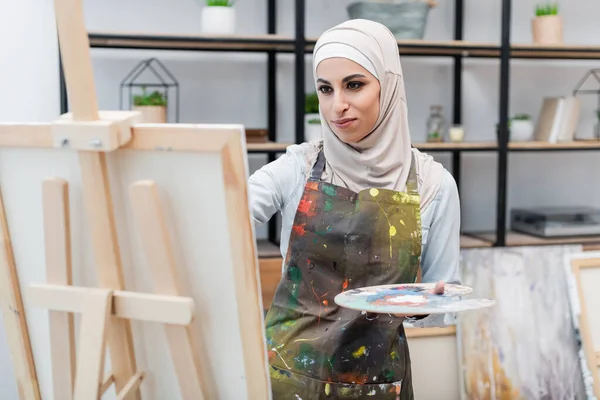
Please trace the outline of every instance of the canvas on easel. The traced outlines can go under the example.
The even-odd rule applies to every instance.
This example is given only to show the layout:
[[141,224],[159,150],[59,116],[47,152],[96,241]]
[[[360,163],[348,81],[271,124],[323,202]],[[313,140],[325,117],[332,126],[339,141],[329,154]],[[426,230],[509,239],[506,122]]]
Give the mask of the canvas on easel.
[[575,254],[564,255],[564,265],[569,289],[571,312],[573,326],[577,333],[580,346],[579,354],[582,368],[582,379],[585,385],[586,395],[587,400],[597,400],[600,396],[600,316],[597,310],[600,305],[600,296],[597,289],[600,284],[600,251],[583,251]]
[[270,399],[270,395],[255,235],[250,216],[246,183],[248,176],[244,129],[241,125],[144,124],[138,112],[98,110],[81,0],[55,0],[56,20],[71,112],[47,124],[0,124],[0,225],[3,245],[0,249],[0,289],[3,316],[21,399],[95,399],[99,398],[174,399]]

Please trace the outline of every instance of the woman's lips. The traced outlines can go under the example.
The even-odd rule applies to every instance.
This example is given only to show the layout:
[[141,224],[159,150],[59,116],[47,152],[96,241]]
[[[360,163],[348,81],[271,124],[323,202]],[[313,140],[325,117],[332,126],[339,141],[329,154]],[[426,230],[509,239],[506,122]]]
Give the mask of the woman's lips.
[[333,121],[334,125],[338,128],[343,129],[349,127],[355,120],[356,122],[356,118],[346,118],[342,119]]

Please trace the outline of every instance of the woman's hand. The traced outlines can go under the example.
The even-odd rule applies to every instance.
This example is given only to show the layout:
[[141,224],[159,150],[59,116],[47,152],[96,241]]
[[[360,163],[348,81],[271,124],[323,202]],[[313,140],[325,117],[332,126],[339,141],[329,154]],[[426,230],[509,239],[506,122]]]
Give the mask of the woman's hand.
[[[444,294],[445,286],[445,282],[443,281],[438,281],[435,286],[433,293],[436,294]],[[413,316],[407,315],[397,314],[393,314],[397,317],[402,318],[408,318]]]

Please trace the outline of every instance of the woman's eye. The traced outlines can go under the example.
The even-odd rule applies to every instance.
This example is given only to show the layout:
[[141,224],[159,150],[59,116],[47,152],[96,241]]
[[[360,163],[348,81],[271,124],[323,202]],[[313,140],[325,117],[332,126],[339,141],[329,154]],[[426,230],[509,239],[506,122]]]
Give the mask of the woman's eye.
[[362,83],[362,82],[349,82],[347,87],[353,90],[359,89],[363,84]]
[[321,86],[320,88],[319,86],[319,91],[321,91],[323,93],[328,93],[331,89],[330,87],[326,86]]

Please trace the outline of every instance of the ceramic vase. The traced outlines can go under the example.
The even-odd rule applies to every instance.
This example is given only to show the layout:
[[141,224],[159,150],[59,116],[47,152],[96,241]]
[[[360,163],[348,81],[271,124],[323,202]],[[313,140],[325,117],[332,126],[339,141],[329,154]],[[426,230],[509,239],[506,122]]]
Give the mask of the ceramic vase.
[[[322,127],[320,121],[320,115],[317,113],[313,113],[309,114],[305,114],[305,141],[308,142],[321,139],[322,137]],[[318,123],[313,121],[317,121],[318,119]]]
[[219,6],[207,6],[202,9],[201,18],[201,32],[205,34],[225,35],[234,34],[235,32],[236,18],[236,11],[233,7]]
[[510,123],[510,141],[519,142],[528,141],[532,139],[534,130],[534,126],[532,120],[512,120]]
[[166,106],[134,106],[133,109],[135,111],[140,111],[142,114],[142,118],[144,123],[166,123]]
[[532,25],[533,43],[539,45],[561,45],[564,43],[563,38],[563,21],[561,16],[557,15],[549,15],[547,16],[543,16],[535,17],[532,21]]

